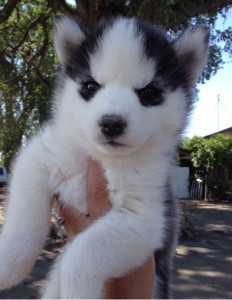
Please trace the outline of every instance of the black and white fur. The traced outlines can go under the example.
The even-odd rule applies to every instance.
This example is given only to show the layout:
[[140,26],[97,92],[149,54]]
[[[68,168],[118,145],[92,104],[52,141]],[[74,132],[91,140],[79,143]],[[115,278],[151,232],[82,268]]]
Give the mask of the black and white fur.
[[179,139],[192,104],[192,90],[206,63],[208,54],[208,31],[203,27],[195,27],[185,30],[177,40],[170,42],[162,30],[133,18],[129,19],[120,17],[101,23],[93,33],[88,33],[71,18],[61,17],[55,23],[55,46],[62,68],[54,99],[54,113],[51,122],[22,149],[14,164],[6,219],[0,239],[0,289],[8,288],[17,284],[28,275],[43,245],[49,229],[53,195],[58,193],[62,202],[78,210],[83,214],[88,213],[86,197],[87,172],[89,157],[99,161],[105,172],[112,209],[85,231],[76,237],[66,249],[55,265],[44,293],[43,298],[102,298],[104,283],[110,278],[119,277],[144,263],[155,250],[156,264],[156,293],[158,298],[169,298],[169,279],[171,262],[175,250],[178,228],[178,209],[171,192],[170,173]]

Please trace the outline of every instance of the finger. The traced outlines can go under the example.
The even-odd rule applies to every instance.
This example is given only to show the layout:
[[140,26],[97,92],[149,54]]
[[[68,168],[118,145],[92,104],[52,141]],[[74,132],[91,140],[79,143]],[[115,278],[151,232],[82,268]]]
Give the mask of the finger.
[[110,203],[108,199],[107,186],[107,181],[104,175],[104,173],[101,167],[98,162],[92,160],[91,159],[89,163],[88,178],[88,203],[90,218],[92,219],[96,219],[111,207]]
[[154,254],[148,258],[148,259],[143,265],[133,270],[121,278],[111,279],[107,284],[105,288],[106,294],[105,292],[104,298],[107,299],[152,299],[152,293],[154,284],[155,274],[155,265]]
[[60,210],[60,214],[64,220],[62,225],[63,225],[68,234],[69,238],[71,238],[75,235],[81,232],[87,227],[89,226],[90,222],[91,222],[89,218],[81,214],[76,210],[69,206],[62,206],[62,207]]

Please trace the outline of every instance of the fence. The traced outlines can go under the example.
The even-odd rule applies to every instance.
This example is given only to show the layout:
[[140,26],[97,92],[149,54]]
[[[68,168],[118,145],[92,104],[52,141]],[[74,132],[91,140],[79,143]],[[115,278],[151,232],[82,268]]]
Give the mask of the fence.
[[196,178],[198,179],[192,181],[190,187],[190,197],[193,199],[200,199],[198,200],[204,199],[205,189],[205,187],[204,180],[203,180],[199,178]]

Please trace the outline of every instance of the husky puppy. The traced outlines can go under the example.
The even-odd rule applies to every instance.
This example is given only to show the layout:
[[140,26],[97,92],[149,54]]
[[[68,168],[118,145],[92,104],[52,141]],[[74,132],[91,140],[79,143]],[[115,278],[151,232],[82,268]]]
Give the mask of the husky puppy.
[[162,30],[133,18],[129,19],[120,17],[101,23],[92,34],[88,32],[72,19],[63,16],[55,22],[55,47],[61,66],[61,73],[54,96],[54,111],[52,120],[29,143],[21,152],[14,163],[9,194],[9,203],[5,222],[0,239],[0,290],[16,285],[28,275],[45,241],[49,229],[53,195],[58,193],[62,204],[71,206],[83,214],[88,214],[86,195],[88,161],[90,157],[100,162],[105,172],[112,209],[82,233],[78,235],[66,249],[56,263],[43,298],[102,298],[104,284],[108,279],[122,276],[133,269],[143,264],[154,251],[156,260],[156,293],[159,298],[169,298],[169,280],[171,263],[175,248],[178,229],[178,210],[171,191],[170,172],[181,132],[184,127],[193,99],[192,90],[206,63],[208,54],[208,30],[203,27],[193,27],[184,31],[176,41],[170,41]]

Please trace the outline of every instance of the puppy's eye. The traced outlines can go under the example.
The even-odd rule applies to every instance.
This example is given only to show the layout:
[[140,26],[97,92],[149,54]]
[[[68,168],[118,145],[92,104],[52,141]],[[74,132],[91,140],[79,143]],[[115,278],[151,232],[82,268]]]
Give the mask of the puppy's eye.
[[147,107],[160,105],[164,100],[163,95],[163,91],[152,84],[150,84],[144,87],[145,88],[135,90],[135,91],[139,98],[140,102],[142,105]]
[[94,92],[98,90],[99,86],[99,84],[97,82],[93,81],[87,81],[89,82],[85,82],[83,85],[86,89],[87,90],[91,92]]
[[90,81],[86,81],[81,83],[81,87],[80,91],[79,91],[82,97],[87,101],[91,99],[100,88],[100,86],[96,81],[92,80]]

